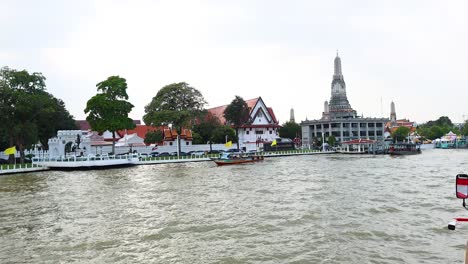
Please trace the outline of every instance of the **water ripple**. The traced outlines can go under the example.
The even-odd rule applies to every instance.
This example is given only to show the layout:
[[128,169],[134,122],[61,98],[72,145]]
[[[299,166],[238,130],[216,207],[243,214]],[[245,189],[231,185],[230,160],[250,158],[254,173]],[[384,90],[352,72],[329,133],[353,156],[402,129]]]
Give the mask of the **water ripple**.
[[325,155],[273,158],[254,165],[226,167],[218,167],[209,162],[141,166],[119,170],[76,172],[46,172],[0,177],[0,263],[48,263],[65,262],[116,263],[462,263],[467,226],[458,226],[456,232],[446,230],[448,220],[465,214],[460,202],[454,198],[454,178],[457,173],[468,171],[467,151],[424,150],[424,154],[409,157]]

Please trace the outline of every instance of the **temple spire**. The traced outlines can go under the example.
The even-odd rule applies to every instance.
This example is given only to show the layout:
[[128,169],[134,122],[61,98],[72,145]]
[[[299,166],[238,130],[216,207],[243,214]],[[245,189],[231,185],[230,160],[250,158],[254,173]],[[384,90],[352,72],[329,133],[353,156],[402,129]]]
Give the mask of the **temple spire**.
[[396,122],[396,116],[395,105],[393,101],[392,100],[391,105],[390,118],[391,122]]
[[[330,119],[343,118],[356,117],[356,111],[352,109],[351,105],[350,105],[346,95],[346,85],[342,74],[341,61],[337,51],[337,55],[334,61],[334,73],[332,82],[331,87],[331,98],[328,104],[328,110]],[[326,115],[322,118],[325,119]]]
[[338,51],[337,49],[337,54],[335,59],[334,62],[334,80],[335,78],[339,79],[343,79],[342,73],[341,60],[339,56],[338,55]]
[[295,123],[294,109],[292,108],[291,107],[290,114],[290,122]]

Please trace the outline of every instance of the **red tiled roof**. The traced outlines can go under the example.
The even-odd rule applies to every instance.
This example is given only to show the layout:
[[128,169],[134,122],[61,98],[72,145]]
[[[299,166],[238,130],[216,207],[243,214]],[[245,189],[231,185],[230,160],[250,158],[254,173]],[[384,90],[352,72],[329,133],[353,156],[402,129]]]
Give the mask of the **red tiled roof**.
[[[86,120],[75,120],[75,124],[77,125],[79,130],[85,130],[83,131],[91,130],[91,127],[88,121]],[[141,121],[139,120],[133,120],[133,123],[136,125],[140,125],[141,123]]]
[[264,124],[256,125],[250,124],[252,125],[244,125],[240,127],[245,128],[280,128],[281,126],[277,124]]
[[95,141],[91,142],[91,145],[94,146],[105,146],[112,145],[112,142],[106,141]]
[[[138,137],[145,139],[146,133],[159,130],[163,131],[166,127],[167,130],[167,127],[163,126],[156,127],[147,125],[137,125],[134,129],[128,130],[126,131],[128,136],[129,135],[136,133]],[[123,130],[117,131],[122,138],[125,133],[125,130]]]
[[272,117],[272,121],[277,124],[278,124],[278,122],[272,108],[270,107],[268,107],[268,111],[271,117]]
[[86,130],[91,130],[91,128],[89,124],[86,120],[75,120],[75,123],[77,127],[81,130],[88,131]]
[[417,131],[416,130],[415,123],[405,119],[401,119],[403,120],[396,120],[395,124],[391,121],[387,122],[386,125],[385,125],[388,130],[392,133],[402,126],[409,128],[411,132]]
[[225,110],[227,106],[228,105],[223,105],[225,106],[221,106],[209,109],[208,110],[209,113],[218,118],[219,121],[223,124],[227,123],[223,115]]
[[[213,116],[217,117],[222,124],[225,124],[226,122],[225,118],[224,117],[224,112],[228,105],[222,105],[224,106],[213,107],[215,108],[208,109],[208,112],[212,114]],[[251,109],[255,106],[260,97],[256,98],[248,100],[245,101],[248,107]]]
[[[138,125],[134,128],[136,129],[126,130],[121,130],[116,133],[122,137],[127,133],[127,135],[130,135],[136,133],[138,137],[145,139],[147,133],[153,131],[158,131],[158,130],[163,132],[163,140],[166,141],[172,141],[176,139],[177,137],[177,133],[175,129],[171,130],[166,126],[160,126],[156,127],[147,125]],[[191,130],[187,129],[183,128],[185,129],[182,129],[181,138],[184,139],[188,140],[192,140],[192,134]]]
[[[175,129],[171,130],[167,128],[168,129],[164,129],[164,140],[167,141],[171,141],[177,139],[177,135],[178,135],[177,131]],[[183,128],[180,137],[181,139],[192,140],[192,134],[191,130]]]

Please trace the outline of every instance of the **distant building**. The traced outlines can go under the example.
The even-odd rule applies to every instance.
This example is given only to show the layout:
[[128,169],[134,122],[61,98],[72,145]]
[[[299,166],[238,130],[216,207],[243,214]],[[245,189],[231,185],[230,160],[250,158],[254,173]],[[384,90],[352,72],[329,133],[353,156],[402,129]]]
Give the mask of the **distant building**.
[[[116,143],[117,141],[119,146],[130,145],[143,145],[143,142],[148,132],[160,130],[163,134],[163,138],[162,142],[158,142],[159,145],[177,145],[177,133],[175,129],[171,129],[166,126],[160,126],[156,127],[147,125],[142,125],[140,120],[133,120],[133,123],[137,126],[133,129],[121,130],[115,132]],[[97,132],[91,130],[89,123],[85,120],[75,120],[76,124],[81,131],[86,134],[89,133],[93,133],[94,134],[92,142],[92,146],[99,145],[108,145],[102,141],[108,142],[112,142],[112,133],[108,131],[103,132],[98,134]],[[192,134],[191,130],[187,129],[182,129],[181,137],[181,145],[192,145]]]
[[[92,130],[90,125],[88,121],[86,120],[75,120],[75,123],[79,130],[83,131],[84,132],[91,132]],[[110,131],[106,131],[102,133],[99,134],[104,138],[104,141],[111,141],[111,143],[113,139],[112,134]],[[121,137],[122,136],[118,133],[116,133],[115,136],[115,140],[118,141]],[[141,124],[141,121],[139,120],[133,120],[133,123],[138,126],[139,125]]]
[[294,109],[292,108],[291,107],[290,114],[290,120],[288,120],[292,123],[295,123]]
[[[255,148],[256,145],[263,142],[271,142],[276,139],[280,126],[271,107],[267,107],[262,98],[258,97],[250,100],[245,100],[250,111],[250,118],[249,122],[241,126],[239,130],[239,142],[241,146],[251,149]],[[228,125],[224,117],[224,111],[228,105],[225,105],[209,109],[207,111],[217,118],[223,124]],[[249,145],[253,145],[253,148],[249,148]]]
[[390,121],[388,121],[385,125],[385,131],[384,135],[389,138],[398,128],[403,126],[408,128],[411,132],[415,132],[417,127],[417,126],[416,122],[409,121],[408,119],[403,119],[397,120],[395,106],[394,102],[392,100],[390,107]]
[[[147,125],[137,125],[134,129],[122,130],[118,131],[119,136],[124,139],[125,135],[129,136],[135,134],[144,141],[145,137],[148,132],[159,131],[163,132],[163,140],[157,143],[158,145],[171,146],[177,144],[177,135],[178,135],[177,131],[166,126],[160,126],[156,127]],[[192,145],[192,134],[191,130],[183,128],[180,138],[181,140],[181,145]]]
[[331,85],[331,97],[330,102],[325,101],[324,106],[324,111],[321,119],[315,120],[306,120],[301,122],[302,134],[302,139],[303,145],[308,145],[313,144],[314,140],[325,139],[332,135],[336,138],[337,142],[342,142],[357,139],[384,140],[384,135],[385,125],[389,119],[387,118],[366,118],[357,116],[356,112],[351,106],[347,98],[345,81],[342,73],[341,60],[337,53],[334,63],[334,73]]

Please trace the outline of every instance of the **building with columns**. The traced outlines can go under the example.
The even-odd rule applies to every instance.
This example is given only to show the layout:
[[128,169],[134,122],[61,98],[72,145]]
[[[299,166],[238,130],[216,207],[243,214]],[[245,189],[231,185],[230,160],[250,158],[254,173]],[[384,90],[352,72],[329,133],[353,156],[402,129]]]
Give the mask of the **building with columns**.
[[341,60],[337,53],[334,63],[334,73],[331,85],[331,97],[329,102],[325,100],[324,107],[324,111],[321,119],[313,120],[306,120],[301,122],[302,134],[302,141],[305,146],[313,144],[314,140],[322,140],[323,137],[328,138],[331,134],[336,138],[337,142],[343,142],[355,139],[365,139],[383,141],[384,137],[385,125],[389,120],[388,118],[366,118],[357,115],[357,113],[351,106],[347,98],[346,89],[346,84],[342,72]]

